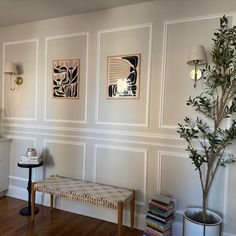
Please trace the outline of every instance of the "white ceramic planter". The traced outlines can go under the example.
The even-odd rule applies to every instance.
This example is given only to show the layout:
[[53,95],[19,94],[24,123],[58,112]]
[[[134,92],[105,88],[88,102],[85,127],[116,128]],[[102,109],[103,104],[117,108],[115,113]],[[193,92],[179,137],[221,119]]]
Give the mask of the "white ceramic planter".
[[207,210],[207,212],[213,215],[217,220],[218,221],[214,224],[207,224],[201,223],[194,221],[188,217],[190,215],[202,209],[198,208],[190,208],[186,210],[185,209],[183,220],[183,236],[219,236],[221,235],[221,231],[222,219],[219,215],[214,212]]

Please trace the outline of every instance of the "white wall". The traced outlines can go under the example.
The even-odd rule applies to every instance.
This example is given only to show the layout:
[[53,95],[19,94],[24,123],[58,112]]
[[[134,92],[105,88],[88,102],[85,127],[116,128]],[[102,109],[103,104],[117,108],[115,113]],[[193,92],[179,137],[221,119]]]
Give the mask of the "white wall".
[[[209,53],[212,34],[219,24],[219,17],[227,13],[235,23],[236,7],[235,1],[181,1],[157,1],[120,8],[13,26],[0,29],[0,66],[7,61],[21,62],[24,70],[24,84],[13,92],[9,91],[9,79],[1,79],[1,103],[4,110],[5,126],[5,133],[12,138],[10,184],[9,195],[26,199],[27,170],[18,168],[16,163],[20,155],[24,154],[27,148],[35,146],[45,159],[45,166],[34,170],[34,179],[40,179],[53,173],[137,189],[137,227],[142,228],[144,224],[143,217],[147,208],[147,202],[155,193],[167,194],[177,198],[177,220],[181,223],[181,212],[185,207],[200,205],[200,187],[197,176],[192,174],[194,169],[184,150],[186,145],[178,137],[176,130],[177,123],[182,121],[183,116],[192,112],[185,107],[186,98],[201,91],[201,81],[194,91],[193,82],[188,77],[191,69],[186,63],[189,48],[196,44],[203,44]],[[141,52],[140,100],[107,100],[106,95],[106,57],[113,55],[121,55]],[[65,59],[68,58],[80,58],[81,63],[80,84],[80,100],[53,99],[51,88],[51,63],[53,59]],[[236,227],[234,223],[236,215],[235,189],[230,187],[235,185],[235,165],[220,171],[214,184],[209,207],[221,213],[224,217],[224,231],[229,234],[236,235]],[[116,221],[116,212],[68,201],[58,201],[57,207],[109,220]],[[176,226],[176,235],[180,235],[180,229]],[[48,201],[39,196],[38,201]],[[0,73],[3,77],[2,67]]]

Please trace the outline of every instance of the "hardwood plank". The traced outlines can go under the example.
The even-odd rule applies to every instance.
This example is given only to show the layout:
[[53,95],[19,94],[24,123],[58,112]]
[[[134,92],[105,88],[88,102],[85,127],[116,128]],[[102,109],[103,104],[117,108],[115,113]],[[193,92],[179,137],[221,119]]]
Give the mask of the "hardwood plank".
[[[0,197],[0,236],[5,236],[66,236],[113,236],[117,235],[117,224],[112,223],[97,219],[85,216],[56,209],[51,212],[50,207],[39,206],[39,212],[35,218],[35,223],[31,222],[30,216],[23,216],[19,214],[20,209],[26,206],[27,202],[17,199],[9,197]],[[132,232],[130,228],[123,226],[124,236],[142,236],[143,232],[139,230],[135,229]]]

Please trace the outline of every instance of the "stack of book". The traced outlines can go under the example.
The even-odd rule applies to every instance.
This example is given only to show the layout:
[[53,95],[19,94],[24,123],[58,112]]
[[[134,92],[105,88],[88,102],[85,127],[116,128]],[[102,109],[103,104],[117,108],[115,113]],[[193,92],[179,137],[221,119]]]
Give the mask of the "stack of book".
[[171,226],[174,219],[174,203],[171,199],[163,197],[164,196],[157,196],[149,201],[149,210],[145,218],[146,224],[146,229],[144,232],[144,236],[170,236],[171,234]]
[[36,164],[36,165],[40,163],[41,161],[42,163],[42,158],[41,158],[37,156],[28,156],[30,157],[26,156],[21,156],[20,159],[19,164],[32,164],[32,165]]

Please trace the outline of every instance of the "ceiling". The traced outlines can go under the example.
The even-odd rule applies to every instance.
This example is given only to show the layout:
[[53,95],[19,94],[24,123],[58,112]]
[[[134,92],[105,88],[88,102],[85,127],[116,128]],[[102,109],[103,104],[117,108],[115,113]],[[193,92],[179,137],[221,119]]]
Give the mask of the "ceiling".
[[150,1],[152,0],[0,0],[0,27],[8,26],[18,24],[52,18],[70,15],[82,13],[99,10],[111,8],[144,2]]

